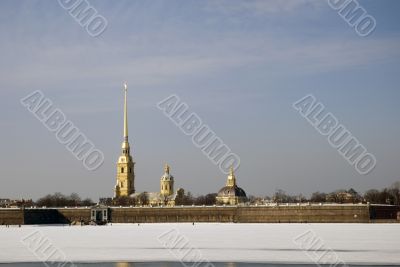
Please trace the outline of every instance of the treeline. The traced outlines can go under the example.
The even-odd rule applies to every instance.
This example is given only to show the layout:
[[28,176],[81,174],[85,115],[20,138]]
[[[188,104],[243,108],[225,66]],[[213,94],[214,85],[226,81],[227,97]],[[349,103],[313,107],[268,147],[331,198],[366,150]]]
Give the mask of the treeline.
[[[193,196],[191,192],[187,192],[180,197],[177,197],[175,201],[175,205],[194,205],[198,206],[203,205],[207,205],[207,206],[216,204],[216,198],[217,194],[215,193],[206,194],[206,195]],[[150,204],[149,200],[145,193],[141,193],[135,197],[121,197],[113,199],[103,200],[102,204],[108,205],[125,206],[146,206]],[[167,201],[164,203],[167,204]]]
[[191,194],[191,192],[187,192],[189,193],[185,194],[182,200],[177,202],[177,205],[195,205],[197,206],[204,205],[208,206],[216,204],[216,198],[217,194],[215,193],[208,193],[210,194],[196,196],[196,197]]
[[[29,204],[33,206],[44,207],[73,207],[92,206],[96,204],[89,198],[82,199],[77,193],[73,193],[70,195],[66,195],[57,192],[53,194],[49,194],[41,198],[34,202]],[[105,199],[101,199],[101,204],[109,205],[124,206],[146,206],[150,204],[147,196],[144,192],[134,197],[121,197],[113,199],[109,198]],[[189,191],[180,198],[176,198],[176,205],[212,205],[216,204],[216,193],[212,193],[204,195],[193,196]]]
[[[351,188],[347,190],[338,190],[329,193],[319,192],[314,192],[308,197],[301,194],[295,195],[288,194],[284,191],[279,189],[271,196],[258,197],[253,195],[248,196],[248,204],[285,203],[303,203],[307,202],[314,203],[362,203],[381,204],[400,205],[400,181],[380,190],[375,189],[371,189],[362,194]],[[61,193],[48,194],[34,202],[29,202],[29,205],[34,205],[40,207],[79,207],[96,205],[90,198],[82,199],[78,194],[74,193],[70,195],[65,195]],[[176,199],[175,205],[193,205],[200,206],[204,205],[208,206],[216,204],[216,193],[210,193],[205,195],[193,196],[191,192],[187,192],[180,197]],[[142,193],[134,197],[121,197],[117,199],[108,198],[107,201],[99,202],[107,205],[130,206],[137,206],[141,205],[146,206],[150,204],[146,193]],[[28,203],[22,203],[21,206],[28,206]]]
[[301,194],[297,195],[291,195],[282,190],[278,189],[271,197],[269,196],[261,197],[249,196],[249,204],[261,204],[273,202],[274,203],[302,203],[306,202],[317,203],[362,203],[381,204],[400,205],[400,182],[396,182],[389,187],[388,187],[381,190],[371,189],[362,194],[351,188],[347,190],[338,190],[329,193],[319,192],[315,192],[308,198]]
[[74,207],[91,206],[95,204],[90,198],[81,199],[81,197],[76,193],[72,193],[72,194],[68,196],[58,192],[53,194],[49,194],[39,199],[35,202],[34,201],[34,205],[41,207],[45,206],[46,207]]
[[364,195],[365,200],[371,203],[384,204],[400,205],[400,182],[396,182],[392,187],[386,188],[380,191],[375,189],[368,190]]
[[149,205],[149,200],[146,194],[146,192],[143,192],[136,196],[137,197],[132,197],[124,196],[112,199],[110,198],[104,199],[100,199],[100,203],[105,205],[126,206],[141,206],[141,205],[145,206]]

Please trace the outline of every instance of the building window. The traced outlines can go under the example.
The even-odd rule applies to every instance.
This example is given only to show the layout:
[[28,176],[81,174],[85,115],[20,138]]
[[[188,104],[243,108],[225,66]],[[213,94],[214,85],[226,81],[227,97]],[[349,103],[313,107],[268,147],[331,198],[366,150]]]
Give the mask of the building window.
[[121,173],[124,173],[124,168],[121,168]]
[[130,166],[129,171],[129,173],[132,173],[132,168]]

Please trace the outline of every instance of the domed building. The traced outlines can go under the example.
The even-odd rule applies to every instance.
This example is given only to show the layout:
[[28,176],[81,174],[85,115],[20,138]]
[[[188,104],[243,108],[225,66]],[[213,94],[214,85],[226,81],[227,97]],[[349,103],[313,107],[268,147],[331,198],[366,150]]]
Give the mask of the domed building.
[[173,194],[174,192],[174,178],[170,173],[170,168],[168,164],[165,164],[164,171],[164,175],[162,175],[160,182],[160,194],[164,196],[169,196]]
[[183,198],[184,194],[184,189],[180,188],[176,191],[174,191],[174,177],[170,173],[170,166],[167,164],[165,164],[164,173],[161,177],[160,182],[160,192],[144,192],[131,194],[130,197],[137,199],[138,203],[141,205],[162,206],[166,205],[167,206],[175,206],[178,201]]
[[245,191],[241,188],[237,186],[236,182],[236,178],[234,174],[233,167],[231,167],[230,170],[230,174],[229,174],[227,179],[226,186],[220,189],[216,198],[217,203],[220,204],[236,205],[240,203],[243,203],[247,201],[247,197]]

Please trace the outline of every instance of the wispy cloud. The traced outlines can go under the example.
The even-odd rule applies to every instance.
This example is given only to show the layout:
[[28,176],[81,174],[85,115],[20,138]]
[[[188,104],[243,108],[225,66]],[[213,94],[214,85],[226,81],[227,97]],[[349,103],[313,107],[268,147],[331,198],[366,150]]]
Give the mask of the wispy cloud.
[[[166,16],[157,25],[166,25],[157,30],[141,31],[136,24],[132,29],[124,28],[126,32],[123,37],[113,38],[107,35],[95,42],[68,33],[69,39],[60,32],[66,21],[61,19],[46,23],[46,31],[36,31],[37,39],[23,34],[15,35],[11,34],[0,43],[2,58],[0,65],[2,76],[0,83],[4,88],[24,87],[45,83],[50,86],[67,82],[91,81],[103,85],[113,80],[123,80],[128,79],[141,86],[161,85],[167,86],[169,82],[175,82],[183,77],[200,78],[225,72],[237,75],[237,68],[250,68],[267,66],[269,70],[287,75],[293,72],[300,75],[369,65],[399,57],[400,53],[398,48],[399,38],[369,39],[346,38],[328,35],[323,32],[312,36],[305,37],[294,34],[290,31],[276,33],[273,28],[247,32],[241,28],[231,29],[225,27],[223,32],[216,29],[205,30],[189,25],[169,9]],[[204,2],[206,6],[215,12],[251,12],[251,15],[272,13],[281,14],[291,12],[296,13],[300,8],[318,8],[322,1],[304,0],[271,1],[259,0],[220,0]],[[146,10],[147,5],[135,5],[128,7],[122,6],[110,7],[110,12],[116,16],[110,18],[110,28],[108,34],[113,35],[113,23],[128,23],[131,16],[136,17],[136,12]],[[147,15],[137,14],[142,18],[154,16],[150,11],[156,9],[159,13],[160,5],[150,5]],[[18,21],[7,22],[20,29],[31,26]],[[204,22],[207,15],[202,14],[200,21]],[[186,9],[178,12],[184,14]],[[122,13],[114,13],[115,9]],[[52,29],[48,24],[55,25]]]
[[302,8],[311,8],[315,9],[321,6],[323,1],[317,0],[284,0],[280,1],[260,0],[218,0],[216,1],[211,1],[207,2],[207,10],[219,11],[225,14],[232,14],[245,12],[254,15],[263,15],[287,13],[295,11]]
[[[63,46],[56,46],[29,48],[32,54],[28,55],[23,47],[15,50],[7,57],[10,61],[18,53],[26,54],[24,64],[13,65],[4,60],[0,65],[0,71],[4,74],[1,83],[25,86],[32,83],[36,83],[45,79],[50,83],[59,83],[69,81],[89,80],[101,82],[108,80],[129,78],[139,85],[156,85],[165,83],[189,76],[194,78],[223,71],[229,71],[239,67],[270,66],[277,72],[295,71],[299,73],[322,72],[371,64],[400,56],[398,48],[399,39],[367,40],[354,40],[345,42],[338,40],[318,40],[306,43],[301,43],[294,39],[285,41],[247,35],[245,39],[240,36],[227,36],[214,43],[207,40],[203,42],[173,42],[170,52],[167,45],[164,45],[165,55],[161,55],[156,44],[146,43],[147,52],[143,54],[134,51],[142,51],[142,47],[136,50],[134,43],[129,45],[114,43],[110,43],[95,47],[83,45]],[[114,53],[118,50],[118,56]]]

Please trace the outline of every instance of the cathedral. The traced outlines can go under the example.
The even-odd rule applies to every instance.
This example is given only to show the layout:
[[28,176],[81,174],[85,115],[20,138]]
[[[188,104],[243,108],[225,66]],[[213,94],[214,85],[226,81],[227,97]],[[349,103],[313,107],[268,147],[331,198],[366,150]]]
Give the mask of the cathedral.
[[[148,192],[136,193],[134,184],[135,178],[135,173],[134,169],[135,163],[130,153],[130,147],[128,137],[128,125],[127,102],[127,85],[125,82],[124,87],[124,124],[123,135],[124,139],[122,145],[122,154],[119,156],[117,164],[117,175],[116,184],[114,190],[114,198],[126,197],[130,197],[138,200],[138,204],[144,205],[161,206],[175,206],[179,200],[184,197],[184,190],[180,188],[174,192],[174,178],[170,173],[170,166],[165,163],[164,172],[160,179],[160,192]],[[236,205],[247,201],[246,193],[243,189],[237,186],[233,168],[231,167],[230,172],[227,179],[226,186],[220,190],[216,198],[216,202],[219,204]]]
[[130,154],[130,147],[128,139],[128,131],[127,108],[127,84],[124,84],[124,133],[123,131],[124,136],[124,140],[122,144],[122,153],[118,160],[117,165],[117,182],[114,189],[115,193],[114,196],[117,197],[125,196],[129,196],[135,192],[134,183],[135,176],[134,171],[134,167],[135,163],[132,158]]
[[135,163],[130,153],[130,147],[128,137],[128,125],[127,102],[127,84],[124,84],[124,128],[123,133],[124,139],[122,145],[122,154],[119,156],[117,164],[117,179],[114,191],[114,198],[125,197],[130,197],[140,199],[146,199],[146,204],[155,205],[161,205],[174,206],[177,199],[183,197],[184,193],[184,190],[180,188],[174,192],[174,178],[170,173],[170,166],[165,163],[164,173],[161,177],[160,182],[160,192],[149,192],[135,193],[135,189],[134,185],[135,175],[134,169]]

